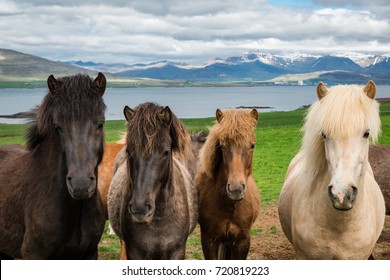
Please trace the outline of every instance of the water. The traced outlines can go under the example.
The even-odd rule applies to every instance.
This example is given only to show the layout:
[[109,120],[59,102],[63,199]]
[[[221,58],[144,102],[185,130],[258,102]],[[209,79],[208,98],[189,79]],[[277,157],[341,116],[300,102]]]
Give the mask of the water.
[[[139,104],[145,102],[155,102],[164,106],[168,105],[175,114],[180,118],[200,118],[214,116],[217,108],[223,110],[242,106],[247,107],[271,107],[264,109],[257,109],[261,112],[272,111],[287,111],[294,110],[305,105],[309,105],[317,100],[315,86],[261,86],[259,87],[191,87],[169,88],[107,88],[104,97],[105,102],[107,106],[106,117],[107,120],[113,120],[124,119],[123,112],[124,105],[127,105],[133,108]],[[27,111],[39,104],[46,93],[46,89],[39,88],[37,89],[0,89],[0,115],[8,115],[17,113]],[[390,86],[378,86],[377,97],[390,97]],[[23,119],[16,119],[0,118],[0,123],[20,123],[27,121]]]

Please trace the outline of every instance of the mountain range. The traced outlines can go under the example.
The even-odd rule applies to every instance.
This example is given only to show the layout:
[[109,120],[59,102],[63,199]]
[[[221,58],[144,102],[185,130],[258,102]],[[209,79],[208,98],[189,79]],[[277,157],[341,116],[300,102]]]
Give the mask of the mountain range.
[[171,85],[179,83],[200,85],[204,83],[273,84],[316,84],[320,81],[330,84],[351,83],[365,83],[372,78],[377,84],[390,84],[390,55],[373,55],[354,53],[340,53],[323,55],[302,53],[288,53],[274,54],[258,51],[249,51],[241,55],[225,58],[218,58],[212,59],[200,65],[193,65],[165,60],[145,64],[105,63],[74,61],[52,61],[34,56],[10,50],[0,49],[0,81],[18,80],[46,79],[49,74],[60,75],[65,75],[83,72],[93,75],[98,71],[103,72],[111,80],[142,84],[148,81],[150,85],[154,85],[153,81],[158,81],[163,85]]
[[238,56],[210,60],[201,65],[192,65],[164,60],[147,64],[136,64],[132,65],[122,64],[110,64],[76,61],[66,63],[92,70],[107,71],[123,77],[131,77],[189,81],[196,82],[237,82],[283,84],[316,84],[320,80],[330,84],[339,83],[363,83],[370,79],[379,84],[390,84],[390,55],[370,55],[354,53],[344,53],[320,55],[301,53],[274,54],[257,51],[251,51]]

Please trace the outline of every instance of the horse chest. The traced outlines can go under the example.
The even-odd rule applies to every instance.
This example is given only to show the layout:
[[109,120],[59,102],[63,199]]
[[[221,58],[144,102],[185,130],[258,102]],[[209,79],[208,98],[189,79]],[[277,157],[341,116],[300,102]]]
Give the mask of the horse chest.
[[46,213],[46,215],[39,215],[36,213],[35,218],[28,221],[30,226],[26,229],[22,250],[24,257],[29,258],[37,259],[41,258],[46,259],[74,259],[97,258],[97,246],[104,228],[104,219],[102,214],[92,201],[81,206],[67,209],[57,209]]
[[175,226],[171,223],[159,226],[152,222],[152,223],[145,225],[141,225],[133,224],[125,238],[127,248],[130,259],[173,259],[177,258],[180,259],[184,258],[185,248],[185,244],[188,234],[188,226],[184,228]]
[[246,225],[251,222],[246,222],[247,218],[240,215],[240,211],[235,208],[226,208],[225,211],[215,212],[207,214],[203,213],[200,224],[201,224],[202,229],[213,234],[211,235],[218,236],[224,239],[234,239],[238,237],[247,226]]
[[367,226],[367,230],[362,229],[362,227],[335,222],[333,228],[329,225],[317,223],[318,224],[313,224],[312,220],[306,219],[307,220],[302,220],[293,227],[293,243],[297,253],[297,257],[301,259],[367,259],[375,243],[372,241],[377,239],[372,235],[374,231],[370,229],[370,226]]

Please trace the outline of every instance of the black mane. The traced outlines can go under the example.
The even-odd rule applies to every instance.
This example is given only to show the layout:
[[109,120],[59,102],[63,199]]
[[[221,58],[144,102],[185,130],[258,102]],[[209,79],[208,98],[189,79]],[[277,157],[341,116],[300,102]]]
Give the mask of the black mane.
[[76,74],[78,75],[66,76],[56,79],[56,86],[55,90],[49,89],[41,104],[32,111],[35,116],[26,132],[26,145],[28,149],[33,149],[46,138],[51,136],[55,130],[55,126],[56,122],[60,121],[64,123],[69,123],[78,120],[82,121],[92,116],[98,118],[104,118],[104,114],[106,107],[101,97],[102,93],[92,78],[84,74]]

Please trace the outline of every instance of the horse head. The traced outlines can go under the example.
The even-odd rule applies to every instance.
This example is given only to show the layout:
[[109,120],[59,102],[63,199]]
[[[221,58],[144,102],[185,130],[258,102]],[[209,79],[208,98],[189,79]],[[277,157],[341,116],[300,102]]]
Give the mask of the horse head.
[[[106,85],[106,80],[103,74],[99,73],[96,79],[92,81],[89,77],[81,75],[61,78],[57,80],[53,75],[49,76],[47,81],[50,93],[46,99],[46,103],[56,104],[54,109],[51,107],[43,105],[43,109],[38,109],[37,116],[37,125],[39,130],[44,130],[44,126],[50,124],[54,131],[53,136],[59,138],[60,148],[67,168],[66,183],[68,191],[72,198],[77,200],[90,198],[95,193],[97,185],[97,168],[102,158],[103,153],[104,133],[103,129],[105,117],[104,116],[105,106],[101,98],[104,93]],[[49,113],[49,109],[51,114],[51,118],[44,116]]]
[[[347,100],[349,91],[353,92],[361,89],[357,87],[349,87],[341,88],[335,87],[335,92],[329,90],[320,82],[317,88],[317,95],[324,108],[321,110],[323,114],[320,135],[324,144],[324,150],[329,172],[331,178],[327,190],[327,194],[335,209],[344,211],[352,209],[357,199],[360,182],[366,171],[368,164],[368,154],[370,133],[373,132],[375,138],[377,136],[379,119],[374,117],[371,121],[370,117],[378,114],[371,114],[371,108],[377,109],[377,106],[368,106],[374,102],[376,90],[376,86],[371,80],[364,88],[361,94],[350,95],[349,100]],[[336,95],[337,91],[344,91],[346,101],[336,99],[332,100],[332,95]],[[327,108],[332,108],[332,114],[328,113]]]
[[[216,114],[216,118],[219,125],[224,126],[233,126],[237,125],[236,129],[233,128],[234,134],[222,134],[219,140],[219,144],[221,151],[221,158],[224,171],[227,176],[226,191],[227,195],[230,199],[235,201],[242,200],[245,194],[247,178],[252,174],[252,167],[253,153],[256,140],[253,131],[258,119],[258,113],[256,109],[254,109],[246,115],[241,115],[252,120],[249,122],[231,122],[229,118],[224,119],[226,114],[217,108]],[[242,124],[247,123],[251,124],[249,127]],[[240,133],[240,131],[247,130],[247,133]]]
[[148,223],[153,219],[158,201],[162,202],[166,199],[170,199],[167,195],[169,188],[171,178],[172,166],[172,155],[175,144],[175,137],[172,133],[172,121],[173,115],[169,107],[163,108],[147,102],[145,105],[140,105],[135,111],[126,106],[124,109],[124,114],[128,123],[128,135],[126,147],[126,151],[128,156],[128,170],[131,183],[131,198],[128,206],[128,210],[134,223]]

